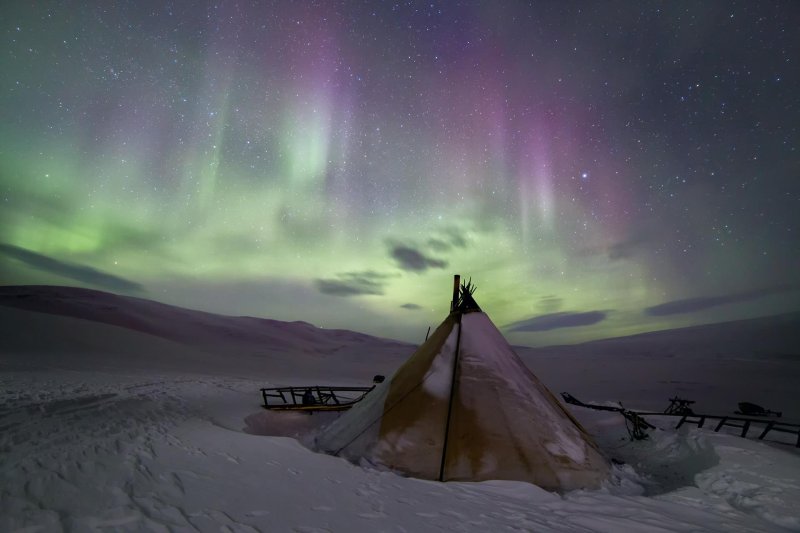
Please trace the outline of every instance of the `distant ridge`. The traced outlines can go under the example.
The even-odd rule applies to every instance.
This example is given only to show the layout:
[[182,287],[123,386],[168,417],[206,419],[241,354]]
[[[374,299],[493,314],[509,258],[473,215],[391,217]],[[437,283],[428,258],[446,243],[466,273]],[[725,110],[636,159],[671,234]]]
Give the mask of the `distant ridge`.
[[660,355],[671,353],[687,357],[697,353],[754,358],[764,357],[777,358],[796,358],[800,362],[800,311],[777,315],[648,332],[627,336],[595,340],[573,345],[558,345],[521,349],[527,354],[563,354],[626,355],[656,353]]
[[397,341],[379,338],[348,330],[322,329],[305,322],[288,322],[243,316],[228,316],[183,308],[136,297],[124,296],[96,290],[75,287],[34,285],[30,286],[0,286],[0,306],[79,319],[118,327],[155,336],[185,345],[207,349],[235,346],[246,347],[252,352],[272,352],[329,354],[343,347],[378,344],[384,347],[388,345],[407,351],[411,345]]

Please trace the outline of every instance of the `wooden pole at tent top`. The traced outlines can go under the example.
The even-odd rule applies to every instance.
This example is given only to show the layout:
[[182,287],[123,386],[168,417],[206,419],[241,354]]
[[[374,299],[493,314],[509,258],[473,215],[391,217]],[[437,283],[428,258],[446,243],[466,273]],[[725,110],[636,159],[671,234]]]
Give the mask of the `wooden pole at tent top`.
[[455,311],[458,305],[460,285],[460,275],[456,274],[454,276],[453,295],[451,303],[451,313]]

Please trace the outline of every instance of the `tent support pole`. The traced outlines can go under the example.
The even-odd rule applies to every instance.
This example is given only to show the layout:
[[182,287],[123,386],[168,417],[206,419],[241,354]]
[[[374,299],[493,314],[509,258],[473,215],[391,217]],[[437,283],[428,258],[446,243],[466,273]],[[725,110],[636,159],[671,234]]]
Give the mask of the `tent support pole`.
[[451,307],[450,312],[454,312],[458,306],[459,295],[460,285],[460,275],[456,274],[454,276],[453,295],[451,303]]
[[458,328],[458,333],[456,347],[453,360],[453,370],[451,380],[451,386],[444,437],[443,447],[438,481],[444,482],[444,473],[447,453],[448,439],[450,429],[451,417],[456,389],[456,377],[459,360],[462,325],[462,315],[460,312],[456,317]]

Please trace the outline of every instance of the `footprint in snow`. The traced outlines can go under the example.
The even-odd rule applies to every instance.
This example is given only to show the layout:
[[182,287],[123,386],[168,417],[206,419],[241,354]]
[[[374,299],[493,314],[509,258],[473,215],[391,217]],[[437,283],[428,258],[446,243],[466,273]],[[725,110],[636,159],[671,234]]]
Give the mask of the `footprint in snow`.
[[237,464],[240,464],[240,460],[236,457],[229,454],[225,452],[220,452],[219,455],[220,455],[230,462]]

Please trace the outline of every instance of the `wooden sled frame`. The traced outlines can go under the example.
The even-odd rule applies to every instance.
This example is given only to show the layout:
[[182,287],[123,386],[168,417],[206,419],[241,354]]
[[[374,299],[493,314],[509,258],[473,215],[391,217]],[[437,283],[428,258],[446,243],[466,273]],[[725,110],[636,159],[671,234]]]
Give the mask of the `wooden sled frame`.
[[263,408],[271,410],[325,411],[338,411],[347,410],[364,398],[374,387],[357,387],[323,386],[316,385],[314,386],[295,386],[271,388],[262,388]]
[[726,415],[713,415],[692,413],[666,412],[662,413],[641,411],[632,411],[610,406],[584,403],[566,392],[560,393],[566,403],[582,407],[596,410],[620,412],[624,417],[626,413],[631,413],[639,417],[650,416],[681,417],[674,429],[680,428],[684,424],[695,424],[698,428],[702,428],[707,420],[720,420],[714,429],[715,432],[719,432],[721,428],[726,426],[743,429],[739,437],[746,438],[752,424],[763,425],[763,430],[757,438],[762,441],[771,431],[793,434],[797,436],[795,447],[800,448],[800,424],[790,423],[767,419]]

